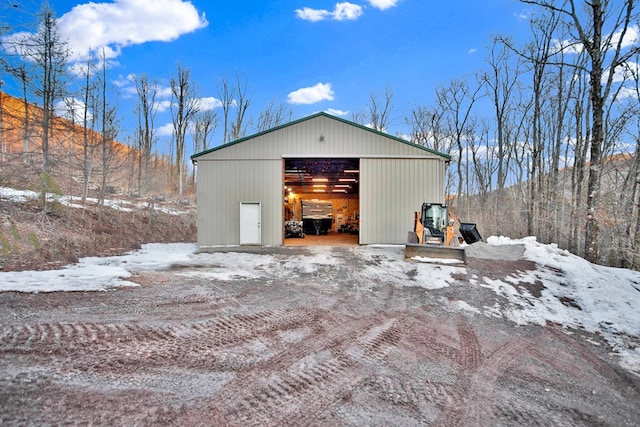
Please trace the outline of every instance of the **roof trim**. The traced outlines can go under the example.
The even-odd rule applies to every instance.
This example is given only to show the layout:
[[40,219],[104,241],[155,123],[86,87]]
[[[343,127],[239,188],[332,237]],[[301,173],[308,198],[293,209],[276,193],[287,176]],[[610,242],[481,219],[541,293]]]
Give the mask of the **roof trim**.
[[359,124],[324,112],[320,112],[272,128],[261,132],[226,143],[190,156],[192,163],[196,161],[198,157],[229,147],[260,136],[319,117],[326,117],[367,131],[414,147],[443,158],[447,161],[451,161],[451,156],[443,153],[403,139]]

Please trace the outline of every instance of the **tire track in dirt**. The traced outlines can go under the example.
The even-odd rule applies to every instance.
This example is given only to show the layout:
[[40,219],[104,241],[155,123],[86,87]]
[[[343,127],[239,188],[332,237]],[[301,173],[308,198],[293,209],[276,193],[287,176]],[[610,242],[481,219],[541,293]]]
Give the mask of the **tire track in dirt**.
[[460,369],[465,372],[473,372],[478,369],[478,367],[482,365],[484,358],[479,342],[471,325],[463,318],[458,318],[457,329],[460,341],[460,349],[458,357],[458,364]]
[[[547,394],[559,393],[563,395],[577,390],[587,390],[588,401],[593,398],[593,405],[597,402],[600,413],[593,413],[592,406],[584,402],[570,412],[575,420],[582,420],[597,419],[599,423],[603,423],[602,419],[598,419],[599,414],[603,412],[617,415],[627,413],[632,413],[634,408],[624,402],[640,402],[640,391],[637,384],[616,367],[608,364],[586,348],[584,344],[560,330],[554,329],[548,329],[543,333],[547,341],[552,341],[551,345],[558,349],[553,353],[545,352],[535,348],[531,350],[533,357],[546,366],[545,372],[558,373],[552,378],[544,377],[548,384]],[[551,407],[559,411],[568,412],[566,406],[560,406],[556,400],[549,398],[545,400],[547,408]],[[628,387],[616,390],[612,387],[614,383],[628,385]],[[630,424],[621,419],[609,423],[619,425]]]
[[[326,279],[309,277],[309,283],[293,292],[288,282],[225,284],[230,303],[194,307],[187,302],[201,303],[201,299],[180,297],[194,290],[177,279],[169,286],[149,287],[143,303],[130,305],[130,294],[104,302],[104,295],[59,298],[72,310],[70,317],[61,309],[49,314],[50,303],[42,307],[38,317],[24,315],[34,312],[38,298],[25,299],[20,307],[3,309],[9,325],[0,325],[0,359],[7,367],[0,377],[0,411],[10,425],[28,419],[32,424],[177,425],[465,425],[591,425],[596,424],[631,425],[637,418],[638,389],[614,366],[577,342],[577,338],[535,327],[516,328],[503,322],[451,314],[433,306],[433,295],[394,289],[389,300],[384,292],[365,283],[358,289],[357,274],[334,269],[330,281],[346,275],[348,283],[338,287],[312,287]],[[598,410],[623,413],[617,418],[598,418]],[[92,311],[96,302],[105,303],[99,312]],[[542,335],[522,336],[542,330]]]
[[459,375],[455,384],[444,388],[450,395],[439,416],[443,425],[452,426],[475,425],[491,425],[493,420],[492,408],[494,404],[494,384],[498,378],[521,353],[525,349],[533,345],[533,342],[527,339],[517,339],[506,342],[493,351],[489,356],[485,357],[473,328],[464,318],[459,318],[457,326],[460,342],[459,356],[457,360]]
[[3,328],[0,349],[5,352],[36,353],[52,349],[58,352],[76,351],[79,347],[89,351],[117,346],[122,343],[165,340],[171,337],[171,332],[161,328],[155,328],[143,325],[121,324],[69,323],[46,323],[42,324],[31,324],[15,325]]
[[[586,385],[594,386],[594,378],[589,375],[589,371],[595,372],[608,382],[619,373],[573,339],[558,331],[542,331],[530,337],[512,339],[495,348],[488,356],[481,358],[480,346],[471,326],[464,321],[457,323],[460,336],[460,355],[458,362],[461,374],[456,384],[452,387],[444,387],[449,395],[449,402],[444,406],[439,418],[443,425],[454,426],[493,425],[498,420],[512,420],[534,426],[537,419],[550,421],[551,417],[561,424],[599,424],[603,422],[587,405],[572,407],[570,401],[561,403],[553,399],[554,390],[546,389],[547,393],[534,396],[525,403],[515,402],[511,407],[496,399],[495,388],[498,381],[507,372],[511,372],[510,377],[518,376],[519,365],[514,362],[526,356],[525,365],[531,363],[547,365],[544,371],[549,378],[557,377],[562,378],[583,379]],[[599,398],[598,405],[608,407],[612,414],[621,409],[617,399]],[[572,393],[577,385],[569,385],[560,379],[558,385],[559,398]],[[553,348],[549,339],[561,341],[562,354],[539,351],[538,348]],[[640,395],[636,387],[630,387],[629,395],[624,401],[640,400]],[[541,384],[542,380],[538,379],[532,383]]]
[[[325,333],[311,337],[286,353],[274,355],[259,366],[262,373],[259,377],[266,378],[263,382],[255,382],[255,372],[249,377],[240,377],[226,386],[222,395],[230,397],[213,403],[214,407],[220,410],[231,425],[303,425],[312,423],[316,415],[351,393],[356,384],[360,383],[369,372],[368,368],[378,364],[399,341],[402,330],[396,324],[396,319],[365,318],[354,320],[337,328],[332,326],[325,328]],[[306,328],[313,326],[305,323]]]
[[232,343],[249,339],[260,333],[287,326],[292,327],[301,322],[307,314],[297,314],[292,311],[270,310],[252,315],[235,315],[198,323],[181,323],[174,326],[162,326],[132,323],[114,324],[86,323],[52,323],[15,325],[4,327],[0,330],[0,349],[6,352],[36,352],[52,348],[62,349],[82,346],[91,352],[91,345],[97,347],[148,346],[153,347],[159,342],[201,339],[206,339],[221,347]]
[[495,349],[472,374],[467,385],[466,403],[459,414],[460,425],[491,425],[495,423],[493,408],[495,404],[494,391],[494,386],[499,377],[507,370],[510,365],[528,349],[535,345],[535,340],[519,338],[507,342]]
[[183,367],[204,368],[211,368],[235,371],[252,366],[260,361],[260,354],[240,354],[232,348],[238,347],[269,334],[277,330],[286,330],[295,328],[304,322],[314,318],[318,315],[316,311],[282,310],[270,310],[249,316],[245,315],[230,316],[209,321],[190,324],[181,324],[173,328],[174,339],[154,343],[142,342],[135,349],[138,359],[145,359],[148,366],[163,366],[172,362],[179,362]]
[[613,368],[587,349],[579,342],[563,333],[562,331],[554,329],[549,329],[547,333],[572,349],[597,372],[604,378],[618,378],[620,381],[628,383],[638,397],[638,401],[640,401],[640,391],[634,383],[630,381],[627,376],[622,376],[619,371]]
[[404,366],[395,365],[388,371],[381,371],[377,368],[375,373],[364,381],[363,385],[368,395],[376,398],[377,406],[372,406],[370,410],[375,414],[379,409],[378,405],[388,403],[390,408],[397,417],[413,420],[412,424],[421,425],[430,425],[435,421],[437,414],[437,408],[449,404],[454,400],[451,390],[452,384],[455,384],[455,378],[443,379],[443,383],[436,379],[429,379],[428,373],[425,368]]
[[[603,394],[582,393],[569,382],[550,384],[537,378],[532,378],[511,370],[510,378],[502,381],[502,388],[496,398],[496,403],[493,408],[494,417],[506,425],[546,425],[595,426],[613,426],[638,425],[635,421],[631,423],[623,417],[604,417],[602,412],[597,408],[601,408],[604,400],[610,397]],[[613,396],[609,399],[617,403],[612,408],[618,413],[624,412],[618,400]],[[579,393],[583,396],[579,399],[573,397]]]

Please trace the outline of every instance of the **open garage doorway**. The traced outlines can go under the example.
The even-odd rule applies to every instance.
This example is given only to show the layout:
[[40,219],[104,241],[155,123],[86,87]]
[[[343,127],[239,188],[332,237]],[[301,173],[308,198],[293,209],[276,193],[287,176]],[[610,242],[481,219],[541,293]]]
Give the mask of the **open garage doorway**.
[[283,207],[284,227],[284,244],[290,246],[306,246],[323,245],[327,246],[354,245],[359,244],[359,158],[287,158],[283,160],[284,203]]

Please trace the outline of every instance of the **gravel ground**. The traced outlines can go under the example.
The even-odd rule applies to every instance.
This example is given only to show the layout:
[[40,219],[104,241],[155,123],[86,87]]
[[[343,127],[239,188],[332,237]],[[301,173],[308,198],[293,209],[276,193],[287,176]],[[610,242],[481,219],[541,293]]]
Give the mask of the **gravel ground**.
[[[487,288],[469,285],[470,280],[499,280],[536,267],[514,247],[487,247],[476,244],[469,247],[467,267],[433,266],[433,278],[440,269],[457,269],[449,286],[428,290],[429,277],[416,278],[416,269],[393,270],[400,261],[387,250],[368,249],[365,257],[357,246],[326,249],[340,264],[327,263],[310,270],[294,261],[305,254],[306,248],[271,248],[251,250],[278,260],[258,277],[243,276],[223,281],[210,274],[217,266],[175,266],[167,271],[138,273],[130,279],[141,286],[103,292],[35,294],[0,293],[0,425],[342,425],[347,426],[480,425],[513,426],[568,425],[639,425],[640,416],[640,381],[619,367],[600,337],[580,331],[568,331],[556,325],[519,327],[499,317],[481,315],[463,307],[501,305],[505,301]],[[379,276],[362,275],[364,269],[379,269]],[[229,255],[240,257],[247,253],[230,251]],[[510,282],[510,286],[532,286]]]

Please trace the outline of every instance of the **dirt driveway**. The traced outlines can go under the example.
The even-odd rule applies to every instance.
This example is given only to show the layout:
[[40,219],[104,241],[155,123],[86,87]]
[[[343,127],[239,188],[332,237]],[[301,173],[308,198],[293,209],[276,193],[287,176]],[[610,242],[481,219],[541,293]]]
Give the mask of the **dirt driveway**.
[[290,261],[290,254],[305,252],[304,248],[275,248],[268,250],[279,262],[279,273],[263,271],[260,277],[239,277],[225,280],[193,273],[197,268],[180,265],[167,271],[137,273],[131,280],[142,286],[101,292],[34,294],[0,293],[0,425],[248,425],[437,426],[482,425],[638,425],[640,421],[640,386],[638,378],[621,369],[597,336],[554,326],[519,326],[500,318],[451,308],[469,303],[490,305],[501,303],[494,292],[468,284],[471,277],[499,278],[534,267],[527,261],[491,261],[472,258],[447,287],[427,290],[363,277],[360,273],[365,264],[385,264],[382,255],[364,260],[346,246],[331,249],[344,263],[308,271]]

